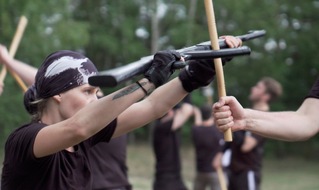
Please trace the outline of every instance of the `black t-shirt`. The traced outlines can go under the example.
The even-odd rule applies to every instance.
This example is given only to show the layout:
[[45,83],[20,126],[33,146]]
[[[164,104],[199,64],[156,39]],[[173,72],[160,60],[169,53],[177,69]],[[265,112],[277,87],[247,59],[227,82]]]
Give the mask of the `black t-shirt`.
[[196,154],[196,167],[198,172],[212,172],[216,170],[212,167],[212,162],[214,158],[218,152],[222,152],[224,141],[223,143],[223,138],[221,133],[217,130],[217,129],[214,125],[209,127],[203,126],[193,126],[192,129],[192,136]]
[[153,149],[155,154],[156,162],[156,178],[171,176],[171,178],[179,178],[180,176],[181,167],[179,150],[180,142],[180,136],[179,131],[173,131],[172,126],[173,118],[166,121],[161,120],[156,122],[153,132]]
[[25,125],[15,130],[8,138],[5,147],[5,155],[2,173],[2,190],[32,190],[58,190],[62,189],[75,190],[86,190],[91,189],[92,184],[91,167],[88,158],[88,152],[91,147],[100,142],[105,141],[109,141],[113,134],[116,126],[116,120],[115,120],[95,135],[73,147],[76,151],[72,152],[64,150],[58,152],[51,155],[40,158],[35,158],[33,151],[33,146],[36,136],[40,130],[46,126],[45,124],[37,123],[33,123]]
[[93,182],[93,189],[105,189],[128,188],[129,190],[130,186],[127,176],[126,154],[127,140],[127,134],[119,137],[111,139],[109,143],[102,142],[90,149],[89,157],[91,162]]
[[310,91],[309,92],[308,96],[305,98],[315,98],[319,99],[319,77],[315,82]]
[[[262,166],[263,148],[263,147],[265,140],[264,138],[258,135],[250,133],[251,132],[242,131],[238,131],[234,133],[234,142],[231,144],[231,148],[232,154],[230,166],[231,171],[236,173],[245,171],[252,170],[256,172],[260,172]],[[242,143],[245,137],[245,135],[250,135],[257,140],[257,145],[250,152],[244,153],[241,150]],[[240,142],[242,142],[241,143],[234,143],[235,141]]]

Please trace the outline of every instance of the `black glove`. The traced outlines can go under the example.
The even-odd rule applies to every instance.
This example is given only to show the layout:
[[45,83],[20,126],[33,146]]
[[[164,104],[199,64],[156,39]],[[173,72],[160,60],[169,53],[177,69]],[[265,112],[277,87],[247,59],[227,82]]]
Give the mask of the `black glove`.
[[212,82],[214,78],[215,74],[215,70],[214,65],[212,60],[193,60],[188,62],[190,63],[180,72],[179,77],[182,83],[184,89],[188,92],[194,91],[193,90],[203,86],[206,86]]
[[166,51],[160,51],[155,54],[153,59],[152,64],[148,70],[144,73],[144,76],[157,87],[158,87],[167,82],[170,76],[173,74],[174,70],[172,67],[173,63],[180,60],[181,56],[178,52],[174,51],[164,50]]

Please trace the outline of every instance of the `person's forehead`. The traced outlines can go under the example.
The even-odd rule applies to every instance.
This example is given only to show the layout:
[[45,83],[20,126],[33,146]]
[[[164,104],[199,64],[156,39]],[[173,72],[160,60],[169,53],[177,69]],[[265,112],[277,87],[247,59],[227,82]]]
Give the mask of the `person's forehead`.
[[259,81],[257,84],[257,85],[262,86],[264,87],[265,85],[263,81]]
[[88,84],[85,84],[78,86],[69,90],[64,92],[65,93],[77,93],[83,90],[97,90],[98,88],[99,87],[92,86]]
[[99,89],[99,87],[88,85],[90,84],[86,83],[85,84],[78,86],[81,88],[88,88],[95,89]]

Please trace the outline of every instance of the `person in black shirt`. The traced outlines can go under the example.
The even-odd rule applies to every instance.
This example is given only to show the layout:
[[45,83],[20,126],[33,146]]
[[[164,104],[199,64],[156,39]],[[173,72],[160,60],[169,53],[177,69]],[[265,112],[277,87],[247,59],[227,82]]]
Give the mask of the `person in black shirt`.
[[[230,168],[231,172],[229,182],[229,190],[260,190],[261,176],[262,161],[263,153],[264,139],[260,136],[247,131],[239,131],[234,133],[234,141],[231,145],[231,149],[232,155],[231,159]],[[264,111],[269,111],[269,104],[276,99],[282,94],[282,89],[280,83],[273,79],[274,78],[266,77],[259,81],[256,85],[251,88],[251,92],[249,98],[252,103],[252,108],[257,110]]]
[[[92,187],[93,190],[104,190],[121,189],[128,190],[132,188],[128,180],[127,174],[126,157],[126,147],[127,139],[126,135],[122,135],[113,139],[108,143],[104,142],[99,143],[90,149],[90,153],[88,154],[91,165],[92,171],[91,170],[93,180]],[[25,80],[28,85],[32,85],[37,71],[37,68],[31,66],[18,60],[10,60],[5,46],[0,45],[0,62],[5,61],[11,61],[5,63],[5,64],[14,68],[16,73],[24,80]],[[96,95],[100,98],[104,96],[103,92],[99,90]]]
[[[96,145],[90,150],[89,158],[91,162],[93,183],[92,184],[92,190],[131,190],[132,188],[131,184],[129,183],[127,171],[129,170],[126,164],[127,144],[127,134],[111,139],[110,142],[106,143],[103,142]],[[104,95],[102,91],[99,91],[98,95],[97,93],[98,98],[102,98]]]
[[93,183],[92,186],[92,190],[128,190],[132,189],[131,185],[128,180],[127,171],[128,169],[126,164],[127,142],[127,135],[122,135],[122,136],[111,139],[109,143],[100,143],[93,147],[90,152],[89,157],[91,162]]
[[[188,85],[195,75],[191,76],[182,71],[179,77],[171,81],[154,92],[141,102],[133,104],[146,95],[139,85],[134,84],[102,98],[98,100],[96,96],[97,88],[89,85],[86,79],[97,72],[93,64],[89,59],[78,53],[70,51],[58,51],[48,56],[37,72],[35,84],[31,86],[25,95],[25,105],[28,112],[34,116],[32,122],[17,129],[9,136],[5,146],[5,155],[2,176],[2,190],[11,189],[91,189],[92,182],[91,167],[88,160],[89,149],[96,144],[124,134],[133,129],[146,124],[165,113],[185,96],[187,92],[183,86],[190,91],[212,80],[213,68],[207,63],[205,69],[210,76],[191,86]],[[171,72],[169,64],[180,59],[179,55],[174,52],[160,52],[155,55],[153,65],[145,74],[146,78],[140,79],[141,86],[148,92],[165,83]],[[188,69],[203,68],[204,64],[195,63]]]
[[[188,67],[182,70],[178,77],[165,84],[173,72],[171,65],[176,61],[181,60],[181,56],[175,51],[163,51],[156,53],[151,66],[144,74],[145,78],[140,79],[137,83],[128,86],[98,100],[96,94],[99,88],[88,85],[88,78],[98,73],[95,66],[88,58],[77,52],[65,50],[61,50],[51,54],[46,58],[36,74],[35,82],[24,95],[24,104],[26,109],[32,116],[32,121],[13,131],[8,138],[5,145],[5,154],[2,171],[1,190],[14,189],[78,189],[92,189],[91,165],[88,159],[89,149],[100,142],[108,141],[113,137],[117,137],[146,124],[160,117],[193,90],[210,83],[213,79],[215,73],[211,61],[200,60],[190,61]],[[232,48],[234,44],[240,44],[240,40],[230,37],[226,41]],[[142,101],[135,103],[146,96],[150,95]]]
[[[123,136],[112,139],[109,143],[105,143],[101,142],[90,149],[90,154],[88,154],[91,161],[92,173],[92,180],[93,178],[92,188],[93,190],[106,189],[131,189],[131,185],[129,184],[127,176],[126,155],[126,143],[127,139],[125,134]],[[9,63],[7,60],[6,64],[12,68],[26,81],[28,85],[32,85],[34,83],[34,79],[37,69],[22,62],[18,60],[11,60]],[[0,55],[1,60],[5,61],[10,56],[7,54],[5,54],[5,46],[0,46]],[[96,93],[100,99],[104,96],[101,90]]]
[[224,143],[222,134],[220,133],[214,125],[214,120],[211,115],[212,109],[210,105],[206,105],[199,108],[194,109],[195,115],[194,125],[192,128],[192,133],[193,143],[195,148],[196,162],[196,176],[194,182],[194,190],[205,190],[207,187],[212,190],[220,190],[221,188],[216,170],[218,167],[222,167],[221,163],[223,147]]
[[193,106],[188,103],[183,103],[175,107],[168,112],[165,116],[160,119],[156,121],[153,132],[153,143],[152,143],[155,156],[155,177],[153,185],[153,190],[185,190],[187,189],[183,181],[181,172],[180,147],[180,129],[183,125],[193,113]]

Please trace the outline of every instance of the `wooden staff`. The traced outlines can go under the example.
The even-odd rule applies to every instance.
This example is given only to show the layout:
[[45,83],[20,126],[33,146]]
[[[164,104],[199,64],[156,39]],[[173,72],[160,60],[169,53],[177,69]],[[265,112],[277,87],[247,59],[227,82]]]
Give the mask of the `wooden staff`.
[[[205,6],[207,19],[209,32],[211,43],[212,49],[214,50],[218,50],[220,49],[218,40],[218,36],[216,26],[213,4],[212,0],[204,0],[205,2]],[[222,97],[226,96],[226,92],[225,85],[223,69],[221,58],[216,58],[218,59],[214,59],[214,64],[216,72],[217,83],[218,91],[219,98]],[[232,141],[232,136],[231,129],[229,129],[224,133],[224,137],[225,141],[230,142]]]
[[[9,49],[9,56],[12,58],[14,58],[16,52],[22,37],[25,29],[28,22],[27,18],[25,16],[21,16],[18,24],[17,29]],[[25,93],[26,89],[27,91],[27,87],[22,80],[17,74],[10,70],[9,71],[14,78]],[[0,74],[0,81],[2,81],[3,82],[6,76],[7,70],[7,69],[4,64]]]
[[227,187],[224,173],[221,166],[216,169],[217,171],[218,178],[220,183],[221,189],[222,190],[227,190]]

